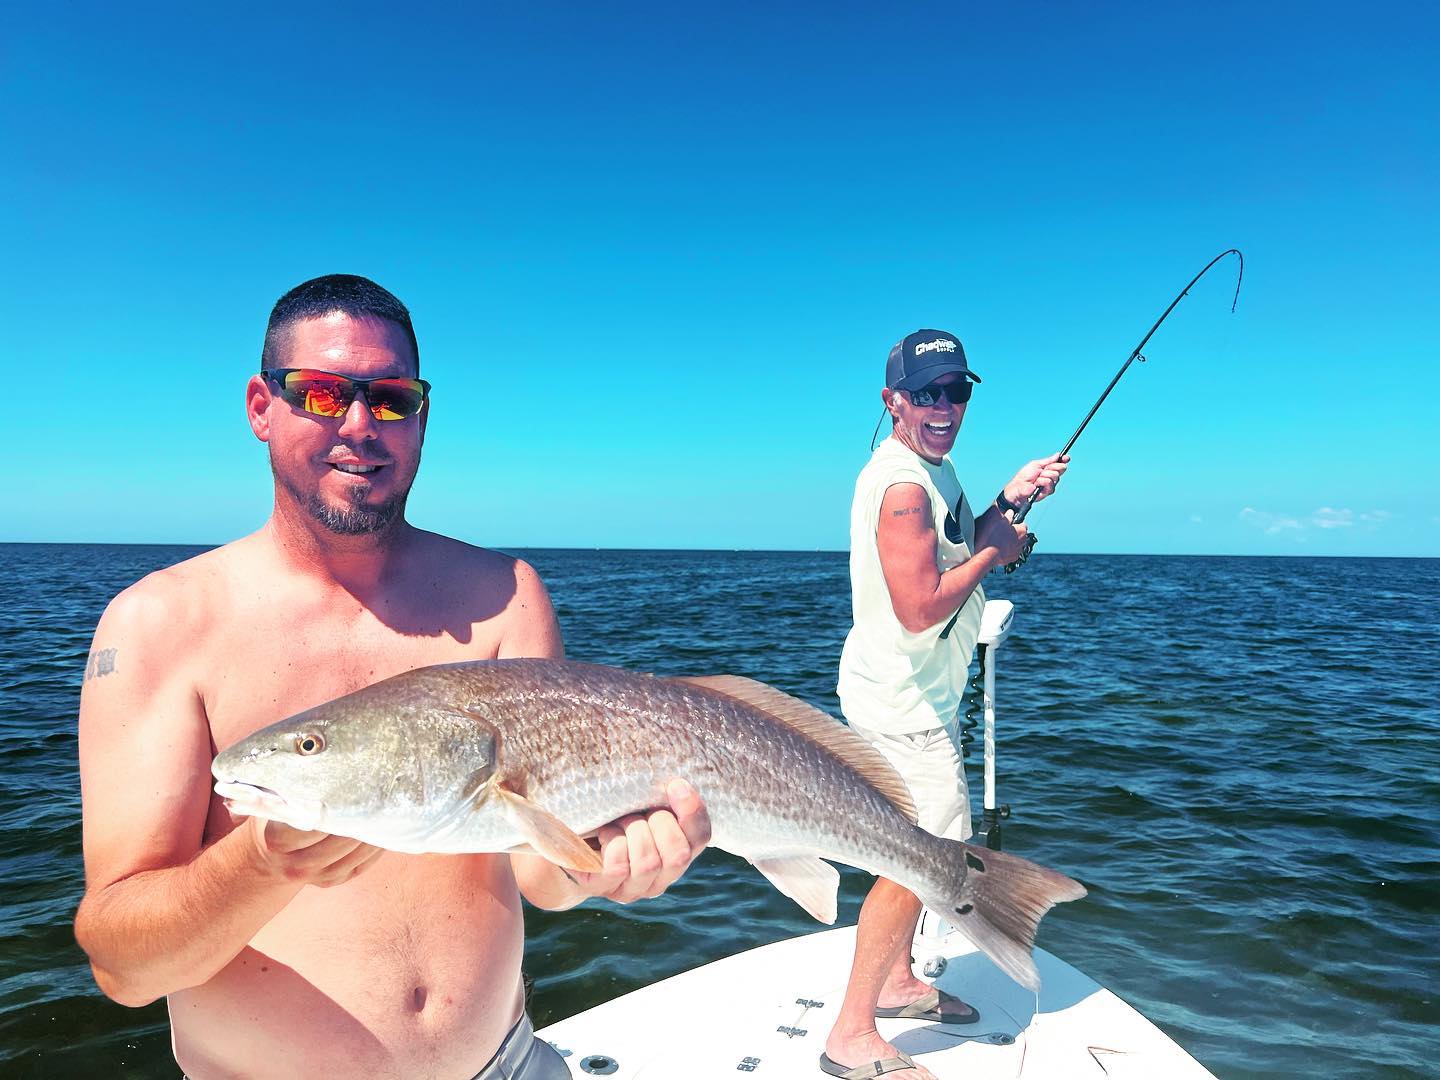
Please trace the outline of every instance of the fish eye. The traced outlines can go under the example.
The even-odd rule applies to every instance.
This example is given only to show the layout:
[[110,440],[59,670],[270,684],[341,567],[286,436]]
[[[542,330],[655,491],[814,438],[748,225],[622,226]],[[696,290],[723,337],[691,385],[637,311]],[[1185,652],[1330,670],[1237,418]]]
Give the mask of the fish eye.
[[298,753],[304,756],[308,756],[320,753],[325,747],[324,737],[318,732],[307,732],[297,737],[295,745]]

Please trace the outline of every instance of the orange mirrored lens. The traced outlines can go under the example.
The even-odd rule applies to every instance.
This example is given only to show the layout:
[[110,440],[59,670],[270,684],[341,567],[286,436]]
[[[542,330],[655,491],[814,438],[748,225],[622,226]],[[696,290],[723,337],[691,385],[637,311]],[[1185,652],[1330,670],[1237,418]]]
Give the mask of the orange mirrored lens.
[[354,396],[354,386],[345,379],[324,374],[300,371],[291,373],[285,377],[284,388],[288,400],[309,413],[329,417],[341,416]]
[[373,415],[380,420],[403,420],[419,411],[424,401],[424,390],[417,380],[403,379],[379,380],[372,383],[365,393]]
[[304,397],[303,407],[307,412],[328,417],[342,416],[349,405],[349,397],[342,387],[320,384],[305,387],[303,391]]
[[[285,374],[281,390],[286,400],[312,414],[332,418],[343,416],[355,398],[358,388],[355,381],[332,373],[310,370],[298,370]],[[420,411],[425,401],[425,386],[420,380],[401,378],[371,380],[368,384],[362,382],[366,403],[376,420],[403,420]]]

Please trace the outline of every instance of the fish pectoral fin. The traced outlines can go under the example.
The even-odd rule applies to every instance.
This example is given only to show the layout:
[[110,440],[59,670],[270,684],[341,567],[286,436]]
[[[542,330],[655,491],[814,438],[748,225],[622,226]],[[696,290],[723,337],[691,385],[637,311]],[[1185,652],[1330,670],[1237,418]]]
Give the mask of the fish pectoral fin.
[[599,872],[603,865],[601,858],[586,842],[555,815],[527,798],[503,788],[498,788],[494,793],[512,822],[534,851],[549,861],[565,868],[587,872]]
[[835,867],[815,856],[799,855],[775,858],[752,860],[752,864],[781,892],[792,899],[817,920],[830,925],[836,921],[839,874]]

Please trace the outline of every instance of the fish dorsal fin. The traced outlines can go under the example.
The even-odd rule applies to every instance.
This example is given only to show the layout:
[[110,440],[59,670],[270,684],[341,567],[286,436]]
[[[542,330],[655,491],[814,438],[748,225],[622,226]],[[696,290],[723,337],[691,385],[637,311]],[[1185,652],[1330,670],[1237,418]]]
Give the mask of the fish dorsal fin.
[[917,822],[917,815],[911,795],[903,780],[885,757],[834,717],[807,703],[763,683],[739,676],[721,675],[717,676],[679,677],[672,680],[728,697],[763,712],[826,749],[862,776],[913,823]]

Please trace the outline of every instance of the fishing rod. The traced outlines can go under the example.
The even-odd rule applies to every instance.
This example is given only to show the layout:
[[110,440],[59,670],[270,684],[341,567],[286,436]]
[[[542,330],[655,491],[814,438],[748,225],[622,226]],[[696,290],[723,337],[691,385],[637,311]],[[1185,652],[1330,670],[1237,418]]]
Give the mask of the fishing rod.
[[[1214,265],[1230,254],[1236,255],[1239,260],[1239,272],[1232,304],[1232,315],[1236,308],[1243,275],[1243,254],[1237,249],[1228,249],[1215,257],[1181,290],[1132,351],[1060,452],[1059,456],[1062,460],[1069,452],[1105,400],[1135,360],[1146,361],[1142,350],[1161,325],[1190,290]],[[1027,561],[1037,541],[1036,535],[1032,532],[1027,535],[1021,554],[1015,561],[1004,566],[1006,574],[1012,573]],[[1038,486],[1023,499],[1012,520],[1014,524],[1022,523],[1035,502],[1040,490]],[[959,615],[958,610],[939,636],[947,638]]]
[[[1067,455],[1100,407],[1134,361],[1147,362],[1142,350],[1160,326],[1195,284],[1217,263],[1232,253],[1239,259],[1239,270],[1231,311],[1235,312],[1243,274],[1243,254],[1237,249],[1228,249],[1215,257],[1181,290],[1134,349],[1059,453],[1060,460]],[[1026,562],[1037,541],[1036,534],[1029,533],[1021,554],[1015,562],[1006,565],[1005,573],[1012,573]],[[1036,500],[1040,490],[1038,486],[1022,501],[1012,520],[1016,524],[1022,523]]]

